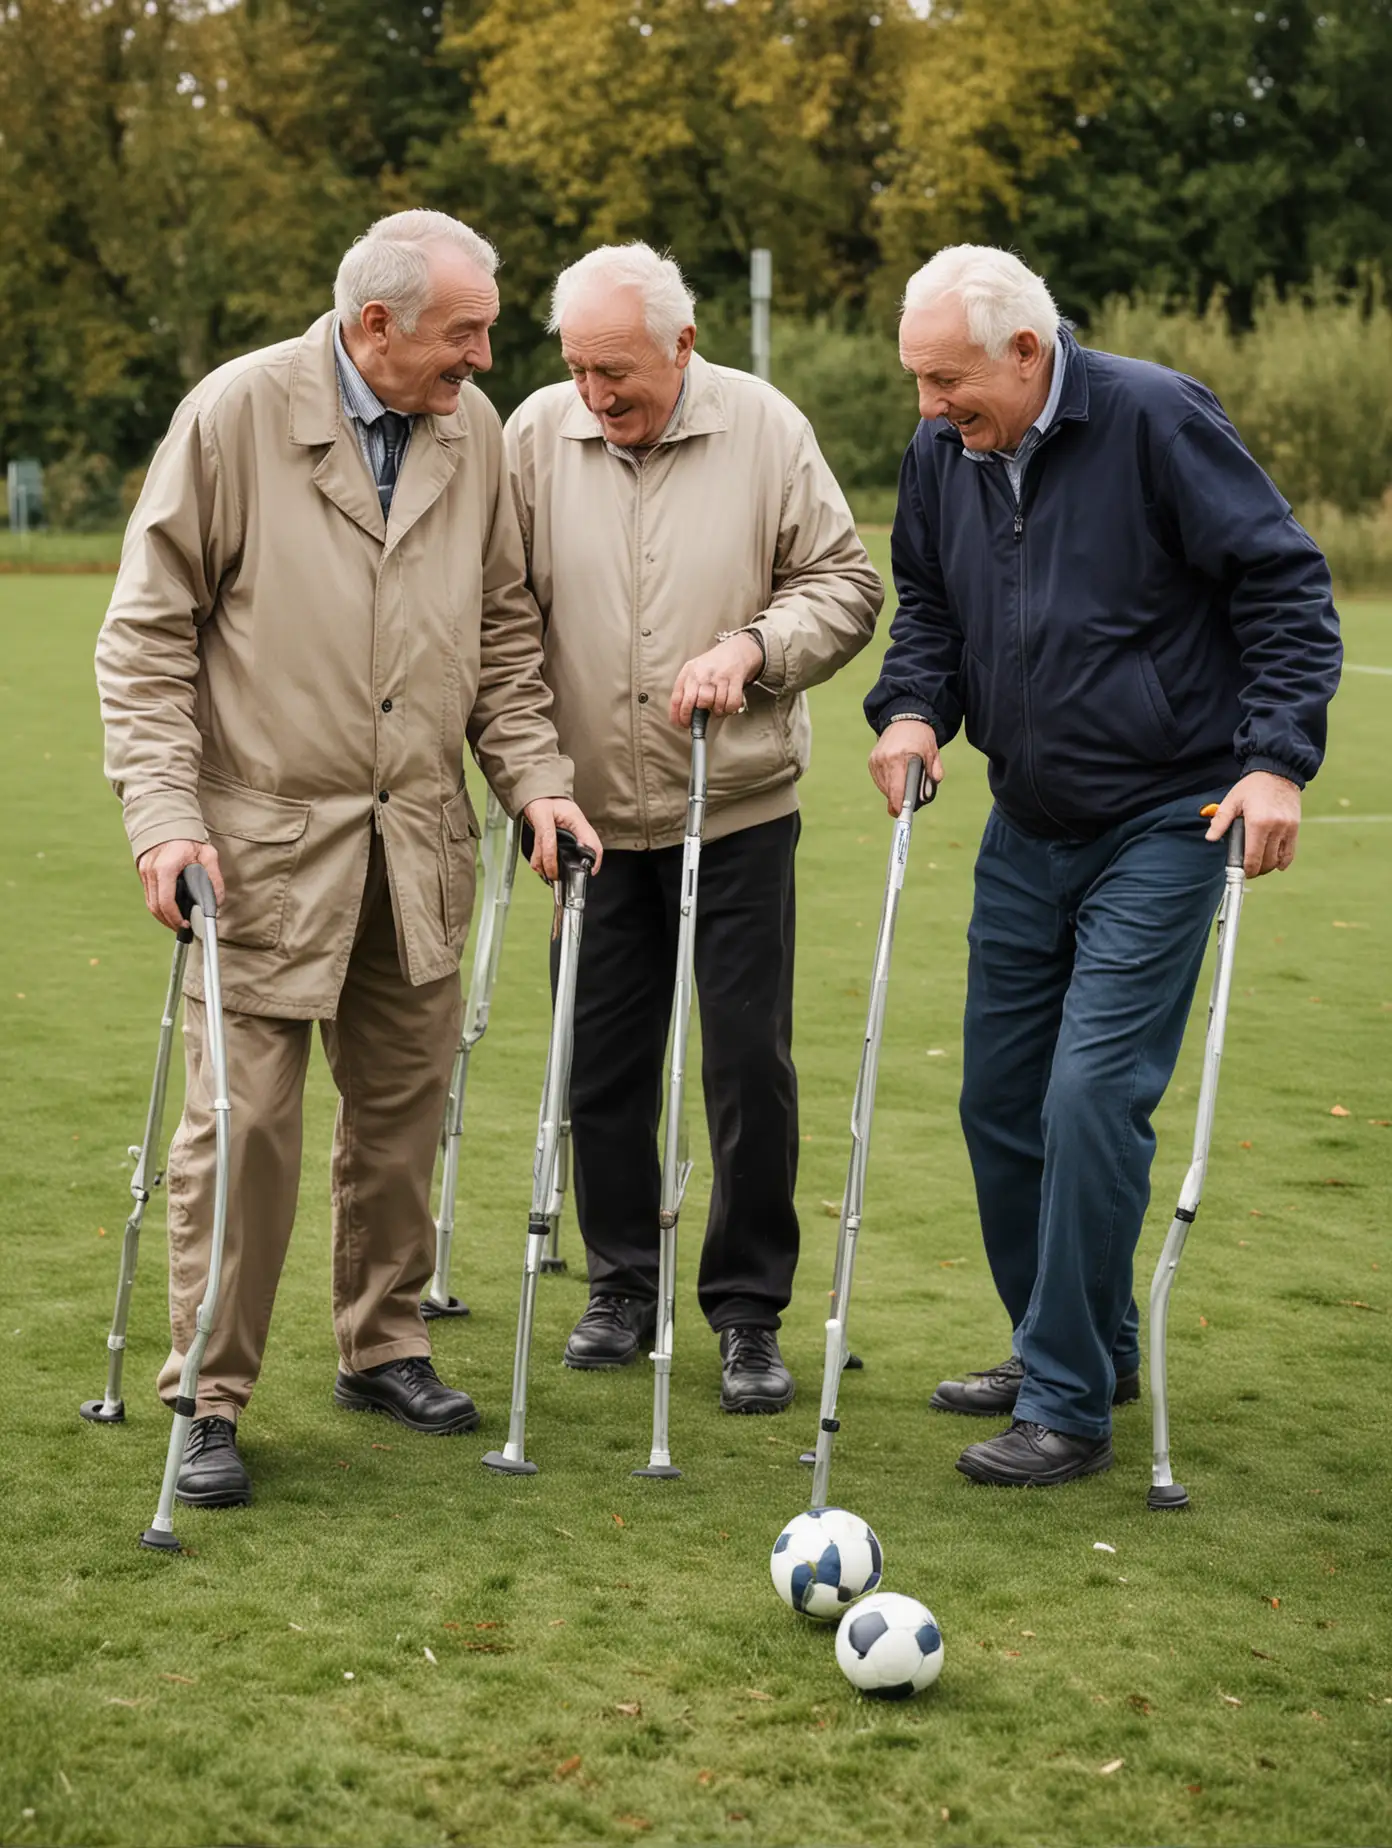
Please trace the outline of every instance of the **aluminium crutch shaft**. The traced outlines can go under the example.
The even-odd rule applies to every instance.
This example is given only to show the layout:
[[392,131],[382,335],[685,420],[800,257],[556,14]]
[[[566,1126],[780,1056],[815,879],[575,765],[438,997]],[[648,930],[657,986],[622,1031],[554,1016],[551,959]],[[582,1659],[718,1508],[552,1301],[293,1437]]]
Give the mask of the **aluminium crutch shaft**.
[[1149,1302],[1150,1363],[1153,1427],[1152,1485],[1146,1499],[1151,1510],[1174,1510],[1188,1506],[1189,1498],[1183,1485],[1174,1481],[1170,1460],[1167,1364],[1167,1322],[1170,1297],[1189,1229],[1196,1219],[1202,1196],[1212,1135],[1219,1073],[1235,962],[1238,928],[1245,887],[1244,869],[1245,829],[1241,816],[1234,818],[1228,833],[1224,892],[1217,919],[1217,958],[1210,996],[1193,1153],[1152,1281]]
[[922,800],[932,801],[936,785],[925,777],[923,760],[914,757],[908,764],[903,802],[894,827],[870,990],[866,1027],[851,1117],[851,1150],[839,1224],[833,1284],[827,1321],[823,1384],[816,1447],[809,1459],[813,1466],[812,1509],[827,1507],[833,1439],[840,1426],[836,1415],[840,1380],[847,1356],[847,1321],[857,1244],[861,1225],[879,1059],[886,1014],[889,973],[899,901],[905,875],[914,815]]
[[207,1281],[195,1319],[195,1334],[182,1365],[158,1505],[150,1527],[141,1536],[141,1545],[155,1550],[180,1551],[180,1544],[171,1527],[176,1483],[189,1431],[195,1417],[199,1372],[216,1315],[225,1245],[231,1148],[231,1112],[218,945],[216,900],[211,878],[200,864],[186,866],[179,882],[179,903],[193,933],[203,944],[204,999],[214,1081],[213,1103],[216,1155],[213,1228]]
[[592,849],[580,845],[571,833],[558,829],[558,878],[555,885],[561,902],[559,965],[533,1163],[532,1188],[515,1350],[508,1438],[503,1449],[487,1452],[481,1462],[497,1474],[534,1475],[539,1467],[525,1455],[527,1389],[537,1281],[549,1235],[548,1209],[555,1179],[562,1123],[569,1095],[576,983],[587,883],[595,857]]
[[667,1106],[664,1131],[659,1218],[659,1279],[655,1339],[651,1359],[654,1367],[652,1439],[648,1464],[632,1472],[637,1478],[675,1480],[682,1473],[672,1465],[670,1450],[670,1385],[674,1328],[677,1228],[683,1199],[692,1168],[685,1137],[685,1071],[694,983],[694,963],[700,856],[707,791],[707,712],[699,707],[691,714],[691,758],[681,880],[678,940],[671,1024]]
[[505,925],[515,882],[517,828],[490,790],[482,849],[484,884],[468,992],[451,1079],[441,1138],[442,1168],[439,1214],[436,1221],[436,1263],[431,1283],[420,1307],[426,1320],[468,1315],[468,1306],[450,1292],[450,1274],[467,1079],[471,1054],[486,1032],[499,966]]

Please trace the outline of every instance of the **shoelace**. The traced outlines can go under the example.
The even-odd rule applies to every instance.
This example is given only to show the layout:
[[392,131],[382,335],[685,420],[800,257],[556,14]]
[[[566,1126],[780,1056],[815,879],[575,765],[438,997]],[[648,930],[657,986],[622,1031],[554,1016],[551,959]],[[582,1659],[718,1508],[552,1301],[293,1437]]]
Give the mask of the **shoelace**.
[[1022,1378],[1024,1370],[1023,1363],[1013,1354],[1008,1360],[992,1368],[970,1376],[980,1379],[995,1382],[1005,1383]]
[[434,1384],[439,1383],[437,1374],[430,1359],[424,1356],[410,1356],[398,1363],[404,1377],[413,1383],[422,1384]]
[[593,1328],[614,1326],[627,1327],[622,1298],[602,1294],[591,1299],[581,1321]]
[[206,1450],[228,1446],[235,1447],[235,1424],[228,1419],[214,1415],[194,1422],[186,1447],[186,1454],[192,1457],[198,1457]]
[[729,1338],[726,1364],[732,1371],[764,1371],[779,1364],[780,1359],[775,1338],[771,1330],[754,1328],[732,1330]]

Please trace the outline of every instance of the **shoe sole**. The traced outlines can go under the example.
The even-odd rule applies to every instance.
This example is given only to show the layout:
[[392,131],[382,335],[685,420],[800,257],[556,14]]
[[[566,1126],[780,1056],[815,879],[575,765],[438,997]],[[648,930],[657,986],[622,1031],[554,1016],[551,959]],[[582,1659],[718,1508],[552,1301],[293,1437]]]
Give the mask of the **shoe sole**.
[[580,1371],[617,1371],[629,1366],[638,1358],[639,1350],[635,1349],[633,1353],[621,1359],[617,1358],[609,1359],[573,1358],[568,1350],[563,1356],[563,1363],[568,1369]]
[[374,1413],[386,1416],[407,1429],[426,1435],[451,1436],[467,1433],[478,1428],[482,1416],[477,1408],[449,1423],[424,1423],[406,1418],[398,1411],[379,1402],[335,1389],[333,1396],[335,1405],[342,1410],[358,1413]]
[[720,1400],[721,1411],[731,1415],[775,1415],[789,1409],[795,1400],[796,1392],[795,1388],[784,1397],[777,1400],[761,1396],[731,1400],[722,1389]]
[[1109,1470],[1114,1464],[1114,1452],[1110,1448],[1097,1458],[1081,1465],[1061,1467],[1047,1474],[1027,1477],[1000,1476],[983,1471],[959,1458],[955,1467],[970,1480],[982,1485],[1021,1488],[1058,1486],[1066,1482]]
[[210,1491],[203,1493],[185,1493],[176,1488],[174,1500],[186,1507],[215,1509],[238,1507],[250,1505],[253,1491],[249,1485],[244,1491]]

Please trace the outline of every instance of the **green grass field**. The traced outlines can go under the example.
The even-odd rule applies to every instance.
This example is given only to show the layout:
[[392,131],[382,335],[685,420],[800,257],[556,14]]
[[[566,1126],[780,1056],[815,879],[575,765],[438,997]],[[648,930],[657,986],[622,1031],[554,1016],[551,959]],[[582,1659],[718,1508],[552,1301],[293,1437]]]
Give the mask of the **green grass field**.
[[[814,696],[816,742],[800,861],[799,1013],[805,1254],[784,1345],[802,1396],[780,1420],[722,1418],[716,1345],[694,1308],[694,1271],[708,1169],[699,1159],[685,1218],[673,1415],[677,1484],[634,1482],[649,1439],[649,1369],[591,1378],[563,1370],[559,1349],[585,1294],[579,1275],[542,1280],[530,1436],[536,1479],[494,1479],[478,1457],[503,1437],[544,1032],[547,895],[525,879],[511,920],[491,1030],[472,1067],[455,1282],[476,1313],[437,1332],[440,1369],[485,1408],[481,1434],[442,1443],[331,1407],[327,1164],[333,1097],[321,1059],[311,1073],[302,1207],[262,1381],[242,1429],[257,1498],[251,1510],[177,1515],[188,1557],[143,1553],[168,1431],[152,1385],[166,1343],[161,1204],[151,1211],[132,1321],[124,1429],[83,1425],[76,1405],[100,1390],[133,1140],[142,1122],[170,941],[145,915],[101,762],[90,660],[106,579],[11,577],[0,581],[0,751],[9,811],[0,844],[0,1242],[4,1279],[0,1440],[5,1545],[0,1640],[0,1841],[103,1844],[998,1843],[1385,1843],[1392,1727],[1387,1410],[1392,1144],[1392,807],[1385,771],[1392,716],[1392,604],[1348,606],[1349,673],[1294,871],[1253,887],[1245,913],[1208,1192],[1176,1292],[1171,1329],[1175,1463],[1195,1502],[1185,1516],[1148,1514],[1149,1406],[1119,1413],[1115,1470],[1046,1495],[976,1489],[952,1465],[978,1428],[926,1411],[937,1378],[999,1359],[1009,1336],[983,1261],[955,1108],[971,860],[987,805],[980,760],[954,745],[942,799],[919,820],[901,914],[852,1329],[867,1370],[846,1380],[833,1492],[875,1524],[886,1549],[886,1585],[929,1602],[947,1638],[944,1676],[922,1700],[888,1709],[860,1701],[835,1669],[830,1635],[794,1620],[770,1589],[768,1550],[811,1486],[795,1458],[813,1437],[830,1266],[889,824],[864,774],[867,658]],[[1200,1045],[1197,1022],[1161,1118],[1155,1201],[1138,1260],[1147,1281],[1188,1156]]]

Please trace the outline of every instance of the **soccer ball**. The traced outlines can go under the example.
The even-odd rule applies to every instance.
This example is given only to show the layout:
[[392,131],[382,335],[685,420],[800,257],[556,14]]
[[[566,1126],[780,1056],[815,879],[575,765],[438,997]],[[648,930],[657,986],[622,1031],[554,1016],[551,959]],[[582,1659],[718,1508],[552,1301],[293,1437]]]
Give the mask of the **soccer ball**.
[[931,1685],[941,1673],[944,1657],[942,1635],[930,1611],[916,1600],[897,1593],[882,1593],[847,1611],[838,1628],[835,1641],[836,1660],[847,1678],[865,1695],[883,1699],[907,1699]]
[[866,1522],[842,1508],[825,1508],[799,1514],[786,1526],[774,1545],[769,1566],[778,1595],[795,1611],[817,1620],[835,1620],[853,1600],[874,1589],[881,1579],[883,1558],[879,1540]]

